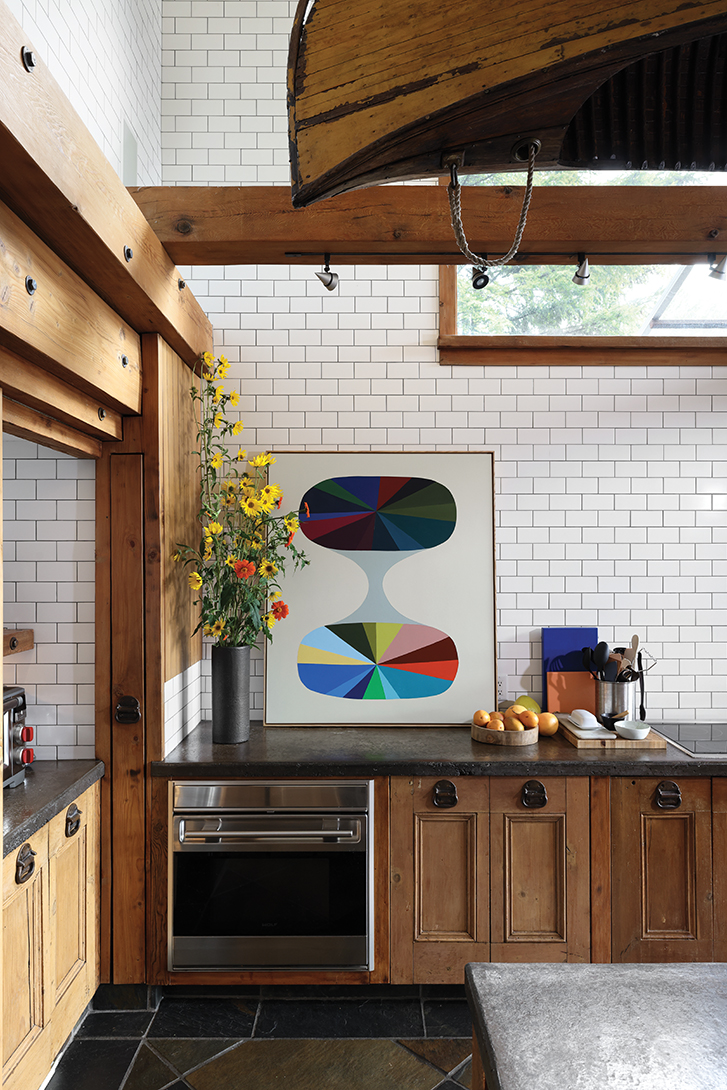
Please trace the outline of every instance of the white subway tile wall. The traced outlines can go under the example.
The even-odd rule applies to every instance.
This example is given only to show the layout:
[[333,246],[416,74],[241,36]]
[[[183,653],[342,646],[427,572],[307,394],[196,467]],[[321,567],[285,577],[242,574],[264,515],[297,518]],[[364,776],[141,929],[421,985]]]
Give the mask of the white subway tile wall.
[[201,716],[202,672],[202,662],[197,662],[182,673],[164,684],[164,757],[168,754],[199,724]]
[[[700,720],[725,717],[727,681],[727,368],[491,367],[441,368],[437,362],[438,283],[434,267],[344,267],[333,265],[342,278],[338,291],[328,294],[307,267],[188,268],[188,281],[215,324],[217,349],[231,359],[230,384],[241,391],[248,449],[487,449],[495,451],[499,666],[513,696],[525,691],[540,696],[541,626],[598,624],[600,635],[612,643],[628,642],[635,631],[657,661],[647,680],[648,716]],[[296,4],[287,0],[163,1],[163,184],[289,184],[285,82],[288,37]],[[463,556],[462,572],[454,573],[447,593],[460,594],[467,609],[466,568],[472,558]],[[256,661],[254,708],[262,711],[262,661]],[[207,678],[202,708],[209,710]]]
[[107,3],[89,0],[7,0],[10,10],[27,34],[29,42],[50,71],[117,172],[121,175],[124,121],[135,139],[137,147],[137,185],[157,185],[161,183],[160,113],[161,109],[161,14],[156,0],[113,0]]
[[[231,358],[231,382],[241,391],[247,448],[364,449],[489,449],[495,452],[500,673],[507,677],[511,695],[540,691],[540,627],[546,625],[597,623],[602,637],[617,643],[637,632],[658,662],[647,682],[648,715],[708,721],[725,715],[727,628],[727,368],[440,368],[436,360],[438,294],[436,268],[335,267],[342,279],[338,292],[326,293],[308,268],[234,267],[183,270],[216,327],[216,349]],[[139,184],[289,184],[285,87],[287,40],[296,4],[289,0],[163,0],[161,10],[150,0],[126,0],[107,6],[10,0],[12,10],[116,169],[120,171],[124,117],[139,141]],[[91,666],[93,654],[93,604],[75,599],[77,579],[55,581],[57,601],[43,600],[36,560],[35,577],[11,582],[36,587],[26,612],[63,607],[54,623],[59,643],[77,648],[75,662],[33,660],[34,686],[75,686],[76,705],[65,701],[70,691],[56,692],[54,727],[75,729],[73,743],[59,733],[49,745],[61,756],[84,756],[93,743],[93,717],[84,722],[69,709],[93,709],[93,693],[62,667]],[[88,565],[71,550],[74,518],[61,497],[53,492],[56,519],[14,517],[31,537],[6,537],[6,561],[17,564],[15,540],[27,541],[30,550],[57,550],[50,563]],[[195,681],[173,680],[167,710],[168,742],[194,725]],[[69,461],[40,450],[34,482],[66,480],[57,469]],[[262,657],[258,653],[252,678],[254,710],[262,711]],[[466,564],[451,585],[466,606]],[[209,711],[208,665],[201,680],[203,714]],[[159,133],[159,54],[162,60],[161,141]],[[32,562],[23,546],[20,563]]]
[[95,462],[75,459],[10,435],[3,435],[4,627],[34,629],[35,648],[6,658],[4,665],[4,683],[25,686],[28,705],[27,723],[35,727],[34,749],[37,760],[94,757]]

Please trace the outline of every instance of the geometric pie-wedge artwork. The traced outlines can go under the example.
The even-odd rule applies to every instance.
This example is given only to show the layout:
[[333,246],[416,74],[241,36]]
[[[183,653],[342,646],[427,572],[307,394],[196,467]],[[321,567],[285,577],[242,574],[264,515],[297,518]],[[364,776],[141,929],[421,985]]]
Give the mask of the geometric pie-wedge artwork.
[[285,581],[284,594],[291,613],[265,649],[265,725],[458,725],[470,722],[473,707],[495,705],[495,646],[493,464],[491,453],[348,453],[278,452],[270,477],[281,487],[291,508],[297,508],[310,566]]

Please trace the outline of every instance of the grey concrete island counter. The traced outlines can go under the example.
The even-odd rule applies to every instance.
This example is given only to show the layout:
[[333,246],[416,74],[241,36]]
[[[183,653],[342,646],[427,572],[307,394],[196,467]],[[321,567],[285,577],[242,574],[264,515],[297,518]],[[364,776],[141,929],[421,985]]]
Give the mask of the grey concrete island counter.
[[25,783],[15,788],[9,788],[3,792],[3,858],[16,849],[104,775],[104,763],[94,759],[83,760],[39,761],[27,769]]
[[578,749],[560,736],[543,738],[533,746],[507,747],[474,742],[468,726],[436,727],[266,727],[253,722],[249,742],[226,746],[212,744],[212,723],[203,722],[163,760],[152,763],[152,774],[157,777],[243,777],[316,775],[320,776],[475,775],[504,776],[532,775],[675,776],[727,776],[727,761],[704,760],[691,757],[669,744],[665,750],[626,749],[622,750]]
[[725,1090],[727,1083],[727,965],[702,963],[594,965],[574,964],[471,964],[466,967],[465,984],[487,1090]]

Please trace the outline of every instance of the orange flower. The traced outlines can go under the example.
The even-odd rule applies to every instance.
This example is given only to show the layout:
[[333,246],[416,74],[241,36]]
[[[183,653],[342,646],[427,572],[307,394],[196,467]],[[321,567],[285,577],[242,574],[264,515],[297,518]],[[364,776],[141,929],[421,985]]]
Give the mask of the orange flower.
[[271,610],[276,620],[280,620],[286,618],[289,613],[289,607],[282,601],[277,601],[272,604],[272,608]]
[[239,579],[248,579],[256,572],[256,566],[252,561],[240,560],[233,565],[235,573]]

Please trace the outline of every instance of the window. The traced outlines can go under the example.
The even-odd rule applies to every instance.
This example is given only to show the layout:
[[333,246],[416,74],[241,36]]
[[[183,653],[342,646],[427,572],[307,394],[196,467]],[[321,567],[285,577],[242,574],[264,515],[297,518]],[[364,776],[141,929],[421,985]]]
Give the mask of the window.
[[[440,346],[442,363],[527,362],[628,363],[724,363],[727,338],[727,281],[709,276],[710,265],[723,258],[727,239],[719,239],[724,220],[724,191],[700,184],[706,179],[720,186],[727,183],[726,175],[591,172],[541,172],[519,256],[525,263],[489,269],[490,283],[482,290],[472,289],[470,265],[442,267],[440,279]],[[488,188],[474,200],[469,194],[472,231],[505,234],[504,219],[515,222],[523,187],[513,192],[510,175],[471,179],[475,186],[505,179],[508,185]],[[589,286],[581,287],[572,282],[580,251],[592,260]],[[463,220],[468,231],[468,201],[463,193]],[[562,184],[572,186],[564,201]],[[658,182],[658,187],[646,188],[643,181]]]

